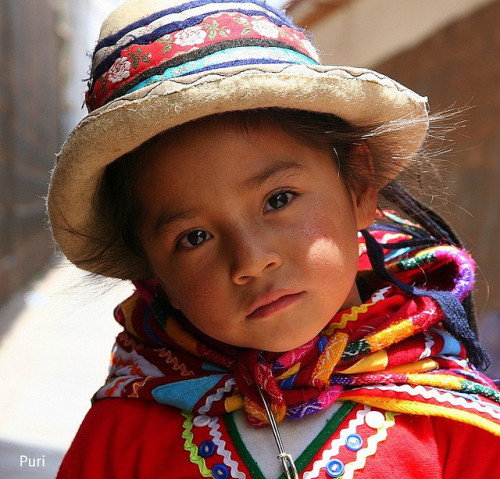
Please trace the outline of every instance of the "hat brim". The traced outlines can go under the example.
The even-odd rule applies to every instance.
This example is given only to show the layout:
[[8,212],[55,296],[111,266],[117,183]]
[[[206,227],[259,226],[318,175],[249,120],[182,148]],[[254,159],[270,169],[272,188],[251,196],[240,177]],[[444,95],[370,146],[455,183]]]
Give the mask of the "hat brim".
[[[52,175],[47,202],[47,207],[54,239],[68,259],[83,269],[93,273],[125,279],[141,279],[147,274],[143,259],[136,256],[124,244],[118,243],[107,253],[96,246],[95,239],[105,233],[107,226],[101,229],[94,210],[94,197],[106,166],[163,131],[187,122],[210,115],[231,111],[274,107],[298,109],[333,114],[356,126],[378,126],[400,118],[411,119],[406,128],[396,131],[390,138],[408,158],[419,149],[427,133],[427,100],[389,78],[371,70],[348,67],[289,65],[282,64],[220,69],[160,82],[127,94],[90,113],[73,130],[59,153]],[[110,257],[123,259],[118,266]]]

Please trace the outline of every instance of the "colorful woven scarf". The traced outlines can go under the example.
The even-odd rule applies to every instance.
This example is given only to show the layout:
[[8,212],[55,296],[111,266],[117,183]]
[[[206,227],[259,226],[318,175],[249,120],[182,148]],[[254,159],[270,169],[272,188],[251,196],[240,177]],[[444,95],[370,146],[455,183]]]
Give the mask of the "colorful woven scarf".
[[423,289],[451,295],[457,303],[462,302],[472,288],[474,279],[474,262],[463,249],[445,244],[423,247],[409,247],[417,227],[394,228],[394,223],[405,224],[389,214],[393,224],[386,227],[378,223],[371,228],[371,234],[384,248],[385,268],[399,282],[419,288],[420,294],[409,294],[395,284],[382,281],[374,273],[368,259],[365,240],[360,236],[359,289],[366,298],[363,304],[338,313],[318,336],[297,349],[283,353],[276,353],[238,348],[218,342],[198,331],[181,314],[165,307],[159,298],[157,284],[154,280],[136,283],[136,292],[116,308],[115,317],[125,330],[118,335],[113,352],[108,381],[95,395],[96,400],[112,397],[152,400],[202,415],[218,415],[244,408],[251,423],[261,425],[268,421],[258,394],[257,385],[262,389],[278,422],[286,418],[298,419],[321,410],[339,400],[349,400],[398,412],[446,417],[475,425],[500,436],[500,393],[491,381],[468,362],[466,349],[448,330],[445,304],[434,295],[421,294]]

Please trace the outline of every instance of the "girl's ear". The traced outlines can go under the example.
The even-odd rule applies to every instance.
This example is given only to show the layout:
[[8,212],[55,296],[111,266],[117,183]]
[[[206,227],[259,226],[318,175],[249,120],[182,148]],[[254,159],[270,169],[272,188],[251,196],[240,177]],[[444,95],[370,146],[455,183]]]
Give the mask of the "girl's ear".
[[375,168],[372,153],[365,141],[360,143],[355,143],[351,148],[351,160],[358,171],[358,178],[363,177],[365,181],[351,184],[350,188],[358,230],[367,228],[374,220],[378,202],[378,191],[375,185]]

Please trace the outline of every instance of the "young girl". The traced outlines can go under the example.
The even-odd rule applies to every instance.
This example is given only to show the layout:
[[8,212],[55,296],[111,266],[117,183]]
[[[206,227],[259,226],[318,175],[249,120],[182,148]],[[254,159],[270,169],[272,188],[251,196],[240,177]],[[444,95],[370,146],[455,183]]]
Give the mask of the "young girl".
[[[474,281],[474,263],[443,219],[410,196],[393,180],[403,168],[416,168],[429,127],[426,100],[381,74],[358,68],[321,66],[308,37],[282,14],[259,0],[238,1],[128,0],[105,21],[94,55],[87,99],[90,114],[74,129],[59,155],[47,199],[53,237],[70,260],[88,272],[134,281],[136,292],[117,307],[115,315],[123,329],[114,346],[108,381],[94,396],[94,402],[60,468],[59,478],[326,478],[376,478],[394,475],[406,478],[488,478],[500,473],[497,457],[500,432],[500,392],[479,370],[489,362],[476,338],[471,293]],[[381,209],[378,201],[387,201],[400,212]]]

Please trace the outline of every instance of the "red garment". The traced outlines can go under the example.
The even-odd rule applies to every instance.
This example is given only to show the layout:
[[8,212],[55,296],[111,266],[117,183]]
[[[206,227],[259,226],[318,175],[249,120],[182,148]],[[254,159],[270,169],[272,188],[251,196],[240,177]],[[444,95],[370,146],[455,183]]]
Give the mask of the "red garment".
[[[91,408],[61,466],[57,479],[127,479],[174,479],[202,477],[199,467],[190,460],[190,452],[186,446],[186,429],[183,425],[187,419],[177,409],[151,402],[122,399],[109,399],[98,402]],[[498,456],[500,449],[500,438],[478,428],[443,418],[400,414],[395,417],[395,424],[387,429],[387,438],[376,445],[376,453],[367,457],[365,466],[352,474],[355,479],[394,477],[409,479],[424,478],[476,479],[500,477],[500,463]],[[227,424],[220,420],[220,431],[233,460],[237,462],[239,471],[249,478],[259,477],[258,473],[249,471],[249,464],[245,465],[229,433]],[[306,471],[310,470],[312,465],[348,425],[363,406],[355,405],[334,432],[323,441],[322,448],[315,454]],[[211,439],[208,426],[192,428],[192,443],[199,448],[203,441]],[[356,458],[356,453],[342,447],[336,456],[346,464]],[[363,438],[364,448],[368,444],[367,437],[374,434],[374,430],[364,424],[355,431]],[[206,459],[206,464],[210,469],[216,463],[223,463],[223,458],[216,453]],[[269,447],[275,447],[273,436],[269,430]],[[328,478],[323,467],[316,477]],[[300,478],[305,477],[298,464]]]
[[[200,341],[200,336],[182,328],[182,323],[153,309],[154,290],[143,289],[118,307],[118,318],[125,328],[114,351],[110,378],[96,396],[99,401],[91,408],[62,464],[58,479],[140,478],[169,479],[205,477],[245,479],[273,479],[278,476],[274,440],[270,427],[260,433],[243,423],[242,403],[250,410],[254,382],[261,385],[275,406],[282,395],[288,418],[279,424],[284,440],[296,449],[293,456],[301,479],[340,477],[345,479],[397,477],[401,479],[476,478],[500,478],[500,394],[493,384],[468,363],[464,346],[438,323],[445,317],[440,304],[426,295],[410,295],[384,283],[371,285],[369,272],[363,271],[363,281],[376,290],[365,304],[337,314],[322,334],[305,347],[284,353],[277,359],[252,351],[230,355],[231,347],[224,345],[212,350],[213,340]],[[398,270],[409,284],[422,284],[455,294],[460,302],[473,284],[473,262],[461,249],[439,244],[410,254],[400,254],[387,263],[389,270]],[[385,243],[396,235],[377,230]],[[239,374],[244,364],[253,364],[249,374]],[[339,362],[336,357],[336,345],[343,347]],[[267,364],[270,377],[260,374]]]

